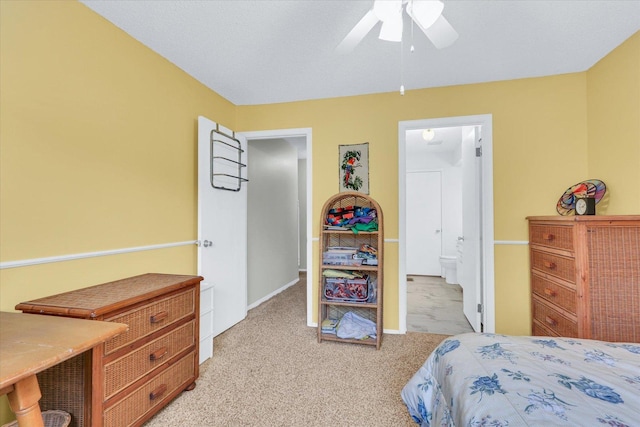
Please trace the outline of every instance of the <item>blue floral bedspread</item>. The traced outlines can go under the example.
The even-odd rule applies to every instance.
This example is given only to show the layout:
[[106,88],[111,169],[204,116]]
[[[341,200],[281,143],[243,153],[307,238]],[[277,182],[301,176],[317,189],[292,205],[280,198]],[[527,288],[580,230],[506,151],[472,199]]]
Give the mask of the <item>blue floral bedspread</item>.
[[640,426],[640,343],[611,343],[599,341],[548,337],[520,337],[489,334],[470,333],[450,337],[440,344],[402,390],[401,396],[414,420],[422,426],[581,426]]

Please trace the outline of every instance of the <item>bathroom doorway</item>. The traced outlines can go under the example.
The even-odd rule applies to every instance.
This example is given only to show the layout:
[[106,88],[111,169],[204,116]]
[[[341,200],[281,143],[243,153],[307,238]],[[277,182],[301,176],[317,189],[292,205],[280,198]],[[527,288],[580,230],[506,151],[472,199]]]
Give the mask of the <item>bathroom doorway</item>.
[[[463,289],[463,304],[465,316],[475,331],[493,332],[495,328],[493,264],[493,203],[492,180],[492,119],[490,115],[484,115],[400,122],[399,127],[399,264],[400,330],[407,331],[407,292],[412,272],[408,268],[409,250],[414,251],[409,244],[409,235],[413,235],[407,211],[413,203],[407,199],[411,187],[409,173],[418,170],[440,170],[442,174],[441,196],[442,227],[432,230],[441,240],[440,267],[453,264],[452,283],[457,284],[459,280]],[[455,270],[460,270],[460,279],[456,278]],[[432,199],[428,204],[437,209]],[[441,275],[444,279],[445,268],[441,268]],[[464,165],[472,165],[465,172]],[[466,212],[464,220],[461,216],[462,211]],[[459,265],[462,258],[465,265]],[[434,274],[432,278],[441,280]],[[463,255],[459,257],[460,247]]]
[[445,279],[439,276],[407,275],[407,282],[407,331],[412,332],[422,332],[452,335],[474,331],[464,315],[463,310],[462,290],[460,285],[446,283]]

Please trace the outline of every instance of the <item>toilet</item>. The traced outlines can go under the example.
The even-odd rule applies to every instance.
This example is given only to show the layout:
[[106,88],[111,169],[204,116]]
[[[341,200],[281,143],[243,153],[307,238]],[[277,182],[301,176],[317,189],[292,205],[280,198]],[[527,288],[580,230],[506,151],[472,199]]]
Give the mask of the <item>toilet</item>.
[[441,272],[441,277],[445,278],[445,282],[449,284],[458,284],[457,277],[457,261],[456,256],[440,256]]

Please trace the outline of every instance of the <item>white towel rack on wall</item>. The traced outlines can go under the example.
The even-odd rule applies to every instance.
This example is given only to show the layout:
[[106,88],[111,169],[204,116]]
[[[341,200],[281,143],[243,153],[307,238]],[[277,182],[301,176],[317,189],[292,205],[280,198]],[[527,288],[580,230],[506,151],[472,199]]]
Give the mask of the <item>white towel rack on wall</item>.
[[[242,168],[248,166],[242,160],[243,149],[240,141],[235,136],[235,131],[230,135],[220,130],[216,123],[216,128],[211,131],[210,144],[210,166],[211,184],[213,188],[230,191],[240,191],[242,182],[248,182],[248,179],[242,177]],[[230,158],[237,156],[237,160]]]

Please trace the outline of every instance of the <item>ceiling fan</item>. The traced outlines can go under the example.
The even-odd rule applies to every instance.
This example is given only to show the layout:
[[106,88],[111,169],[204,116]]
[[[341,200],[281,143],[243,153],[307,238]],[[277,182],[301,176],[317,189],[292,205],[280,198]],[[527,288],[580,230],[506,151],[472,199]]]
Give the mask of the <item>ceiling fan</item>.
[[378,22],[382,22],[379,38],[385,40],[398,42],[402,41],[403,25],[403,7],[414,22],[426,35],[436,48],[441,49],[449,46],[457,40],[458,34],[442,14],[444,7],[443,1],[423,0],[374,0],[373,6],[354,27],[335,49],[339,53],[347,53],[353,50]]

